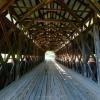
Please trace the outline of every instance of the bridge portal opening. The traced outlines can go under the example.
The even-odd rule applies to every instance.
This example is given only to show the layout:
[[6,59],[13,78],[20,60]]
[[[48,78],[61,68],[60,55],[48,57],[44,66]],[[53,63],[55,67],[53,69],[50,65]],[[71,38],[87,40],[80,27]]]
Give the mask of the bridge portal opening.
[[52,51],[46,51],[45,54],[45,60],[48,61],[54,61],[55,59],[55,53]]

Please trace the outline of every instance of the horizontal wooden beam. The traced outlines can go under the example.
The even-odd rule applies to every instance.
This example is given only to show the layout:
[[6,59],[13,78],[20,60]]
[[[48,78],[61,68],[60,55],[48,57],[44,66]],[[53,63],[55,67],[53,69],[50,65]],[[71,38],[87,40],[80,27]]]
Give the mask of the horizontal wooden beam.
[[[67,10],[63,8],[61,9],[57,8],[59,9],[49,8],[41,8],[40,11],[55,12],[58,12],[61,11],[59,12],[64,11]],[[20,6],[20,8],[24,9],[28,9],[27,10],[32,8],[30,7],[24,6]],[[75,12],[91,12],[87,10],[88,11],[78,10],[72,10]],[[18,6],[12,5],[13,8],[18,8]]]
[[36,19],[28,18],[24,20],[27,21],[33,21],[34,23],[38,23],[36,22],[41,23],[41,22],[44,23],[61,23],[72,22],[79,23],[75,20],[63,19],[64,20],[56,19],[45,19],[47,18],[43,19]]
[[[34,29],[32,28],[39,30],[39,29],[43,29],[47,28],[45,29],[49,28],[48,29],[52,28],[53,29],[57,29],[68,30],[72,30],[73,27],[66,25],[62,24],[61,26],[57,25],[49,25],[51,24],[39,26],[39,24],[34,25],[36,24],[33,25],[29,28],[32,29]],[[26,26],[26,28],[27,28],[27,27]]]
[[[49,8],[41,8],[40,11],[44,11],[51,12],[58,12],[61,11],[59,12],[63,11],[66,12],[66,9],[62,8],[61,9],[57,8],[59,9]],[[90,12],[88,11],[78,10],[74,10],[72,11],[76,13],[77,12]]]

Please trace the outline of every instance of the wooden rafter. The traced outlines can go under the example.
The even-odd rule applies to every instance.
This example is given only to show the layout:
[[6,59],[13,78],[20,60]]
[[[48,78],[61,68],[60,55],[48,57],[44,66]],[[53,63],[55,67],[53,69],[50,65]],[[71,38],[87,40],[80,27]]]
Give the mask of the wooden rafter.
[[80,19],[83,19],[78,15],[76,14],[78,13],[76,13],[67,6],[69,5],[65,4],[62,0],[56,0],[56,2],[60,4],[62,7],[66,9],[66,12],[69,12],[79,23],[80,21]]
[[[72,41],[73,37],[76,33],[80,34],[84,31],[83,27],[85,27],[85,31],[87,31],[90,29],[91,25],[91,21],[90,21],[93,16],[93,14],[91,14],[92,10],[92,9],[97,13],[99,14],[99,3],[91,0],[84,1],[78,0],[67,0],[65,4],[65,1],[63,0],[36,0],[32,1],[30,0],[26,2],[26,0],[16,0],[12,6],[8,9],[10,13],[11,17],[12,15],[14,19],[15,18],[17,23],[13,26],[11,26],[15,28],[13,30],[12,28],[8,31],[10,35],[14,31],[16,32],[18,29],[16,26],[19,25],[19,29],[20,30],[19,34],[24,35],[26,34],[26,37],[34,41],[34,43],[38,45],[38,47],[45,49],[51,48],[56,50],[58,48],[62,46],[62,44],[65,44],[69,42],[67,41]],[[89,20],[89,26],[86,25],[86,24]],[[25,3],[29,2],[28,3],[28,4]],[[22,5],[19,4],[22,3]],[[87,5],[89,4],[90,6]],[[78,3],[78,7],[77,5]]]
[[87,1],[92,9],[95,11],[96,11],[96,14],[97,12],[100,16],[100,4],[95,0],[87,0]]
[[14,3],[15,0],[0,0],[0,14],[1,14],[8,9],[9,6]]
[[17,22],[20,22],[26,18],[27,17],[31,15],[34,11],[38,10],[44,5],[47,3],[49,3],[45,1],[40,3],[34,7],[32,7],[32,8],[28,10],[29,11],[24,14],[24,16]]

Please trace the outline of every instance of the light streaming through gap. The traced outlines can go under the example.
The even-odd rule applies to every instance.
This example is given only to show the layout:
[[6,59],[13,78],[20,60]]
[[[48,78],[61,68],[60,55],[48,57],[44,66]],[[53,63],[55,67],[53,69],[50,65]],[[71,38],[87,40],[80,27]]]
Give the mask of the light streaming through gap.
[[45,54],[45,60],[48,61],[54,61],[55,59],[55,53],[52,51],[47,51]]

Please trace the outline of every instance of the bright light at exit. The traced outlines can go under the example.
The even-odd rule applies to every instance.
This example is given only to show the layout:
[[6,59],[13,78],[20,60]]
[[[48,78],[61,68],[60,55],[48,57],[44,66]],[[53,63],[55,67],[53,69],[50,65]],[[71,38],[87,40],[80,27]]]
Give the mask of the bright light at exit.
[[47,51],[45,54],[45,60],[48,61],[54,61],[55,59],[55,53],[52,51]]

